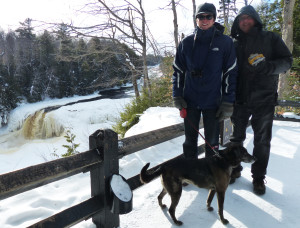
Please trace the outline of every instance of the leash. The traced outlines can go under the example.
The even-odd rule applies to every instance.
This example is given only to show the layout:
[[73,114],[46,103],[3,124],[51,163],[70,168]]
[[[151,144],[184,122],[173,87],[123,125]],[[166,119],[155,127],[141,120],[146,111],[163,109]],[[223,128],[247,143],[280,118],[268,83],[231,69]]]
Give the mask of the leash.
[[180,115],[182,118],[186,118],[187,119],[189,123],[196,132],[198,132],[198,134],[202,137],[206,144],[210,147],[217,157],[221,158],[221,156],[219,152],[214,149],[215,148],[211,146],[205,138],[200,132],[193,124],[191,120],[187,117],[187,112],[185,108],[182,108],[180,111]]

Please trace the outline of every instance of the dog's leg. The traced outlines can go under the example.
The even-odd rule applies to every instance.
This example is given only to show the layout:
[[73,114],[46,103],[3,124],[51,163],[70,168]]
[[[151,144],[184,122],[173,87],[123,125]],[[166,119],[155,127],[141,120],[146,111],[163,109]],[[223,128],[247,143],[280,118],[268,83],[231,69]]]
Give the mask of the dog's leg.
[[175,216],[175,211],[180,199],[182,191],[182,181],[177,178],[172,177],[170,174],[171,173],[163,173],[161,177],[162,182],[164,189],[160,194],[160,195],[157,197],[162,199],[164,195],[165,195],[164,190],[170,195],[171,200],[171,204],[169,208],[169,213],[171,217],[176,225],[180,225],[184,224],[182,222],[177,220]]
[[171,197],[171,204],[169,210],[170,215],[173,220],[174,221],[176,225],[181,225],[184,223],[176,219],[175,215],[175,211],[180,199],[182,191],[182,187],[181,190],[177,192],[172,194]]
[[211,207],[211,203],[214,197],[216,191],[214,189],[210,189],[209,192],[207,200],[207,210],[209,211],[213,211],[213,207]]
[[163,209],[167,207],[166,206],[165,204],[162,204],[162,201],[163,197],[167,194],[167,190],[166,192],[165,188],[163,188],[162,192],[159,194],[158,199],[159,206]]
[[226,192],[221,191],[223,192],[217,192],[218,204],[219,211],[217,212],[219,212],[219,216],[222,223],[224,224],[228,224],[229,222],[228,220],[224,218],[223,211],[224,207],[225,193]]

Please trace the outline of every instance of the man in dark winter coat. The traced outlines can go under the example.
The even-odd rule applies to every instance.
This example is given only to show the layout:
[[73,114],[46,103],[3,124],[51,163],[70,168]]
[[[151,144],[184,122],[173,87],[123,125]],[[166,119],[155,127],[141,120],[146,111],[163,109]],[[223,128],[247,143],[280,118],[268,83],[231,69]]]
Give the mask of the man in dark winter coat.
[[213,156],[218,149],[219,141],[219,121],[227,117],[230,117],[233,111],[233,104],[235,100],[235,92],[237,71],[235,49],[231,38],[223,34],[224,27],[215,22],[216,16],[216,9],[214,5],[209,3],[205,3],[197,7],[196,15],[197,27],[194,34],[188,36],[179,44],[173,65],[174,70],[173,79],[173,92],[174,106],[180,110],[186,109],[187,115],[184,120],[185,134],[186,137],[183,146],[183,151],[185,158],[197,159],[197,147],[199,124],[201,113],[203,117],[205,137],[209,145],[206,144],[205,156]]
[[[258,14],[252,6],[249,5],[242,8],[234,21],[231,31],[231,36],[235,39],[235,43],[238,63],[238,75],[237,82],[236,101],[233,114],[231,119],[234,127],[233,134],[231,141],[235,143],[243,143],[246,136],[246,130],[248,122],[251,116],[251,123],[254,133],[254,145],[253,154],[257,160],[253,164],[251,169],[253,180],[253,189],[255,193],[261,195],[265,193],[265,178],[270,152],[270,143],[272,135],[272,127],[274,111],[277,101],[278,74],[286,71],[292,66],[292,55],[280,37],[275,33],[262,30],[262,23]],[[233,183],[238,176],[239,178],[242,168],[241,166],[233,171],[232,176]]]

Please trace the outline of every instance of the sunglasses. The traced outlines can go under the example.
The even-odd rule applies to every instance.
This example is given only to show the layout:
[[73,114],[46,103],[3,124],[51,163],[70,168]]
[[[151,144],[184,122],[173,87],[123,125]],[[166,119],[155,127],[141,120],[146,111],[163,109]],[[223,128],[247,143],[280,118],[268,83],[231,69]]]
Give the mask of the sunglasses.
[[213,15],[209,14],[211,15],[199,15],[196,17],[200,20],[205,20],[203,19],[210,20],[213,18]]

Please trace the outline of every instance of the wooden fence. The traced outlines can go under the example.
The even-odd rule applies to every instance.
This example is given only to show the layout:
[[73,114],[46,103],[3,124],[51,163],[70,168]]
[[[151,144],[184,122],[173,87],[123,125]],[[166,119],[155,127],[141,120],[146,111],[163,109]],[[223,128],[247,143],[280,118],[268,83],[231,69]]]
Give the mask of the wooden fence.
[[[103,130],[98,130],[89,137],[89,150],[69,157],[63,158],[0,175],[0,200],[2,200],[53,182],[81,173],[90,172],[91,194],[91,198],[87,200],[62,211],[56,214],[28,227],[51,227],[55,228],[72,226],[84,220],[91,218],[93,222],[97,227],[106,228],[119,227],[119,214],[114,214],[111,209],[112,205],[112,198],[109,181],[113,174],[119,174],[119,159],[125,156],[183,135],[184,131],[183,123],[182,123],[119,140],[116,133],[109,129]],[[128,179],[127,181],[133,191],[142,185],[139,179],[139,174]],[[226,138],[230,132],[226,130],[227,124],[223,123],[223,129],[221,132],[221,140],[225,144]],[[204,151],[204,145],[200,145],[199,152]],[[164,163],[166,163],[177,158],[176,157]],[[300,107],[299,103],[293,106]],[[201,121],[200,128],[204,127]],[[152,170],[156,169],[157,167],[152,168]]]
[[[12,172],[0,175],[0,200],[8,198],[24,192],[83,172],[90,172],[91,186],[91,198],[30,226],[31,227],[68,227],[76,224],[84,220],[91,218],[97,227],[101,227],[110,228],[119,226],[119,215],[111,212],[112,197],[110,191],[110,186],[109,181],[112,175],[119,173],[119,159],[125,156],[149,147],[175,138],[184,134],[183,123],[175,125],[119,140],[116,133],[109,129],[103,130],[98,130],[89,137],[89,150],[69,157],[63,158],[37,165],[32,166]],[[127,180],[132,190],[137,188],[142,185],[139,180],[139,176],[137,175]]]

